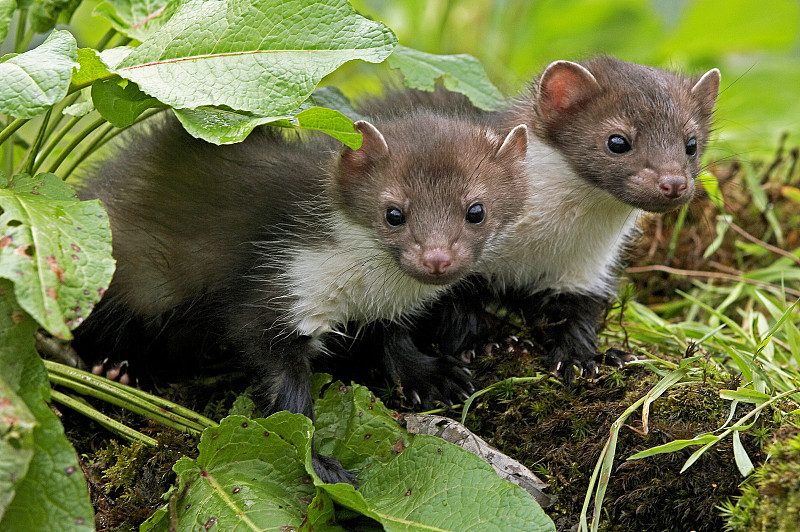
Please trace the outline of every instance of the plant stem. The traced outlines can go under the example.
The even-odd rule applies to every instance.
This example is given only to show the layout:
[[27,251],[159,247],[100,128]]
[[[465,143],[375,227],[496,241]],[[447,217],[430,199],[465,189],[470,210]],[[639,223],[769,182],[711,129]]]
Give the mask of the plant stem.
[[156,447],[158,443],[156,440],[137,431],[105,415],[89,405],[85,401],[63,393],[57,390],[51,389],[51,399],[81,414],[105,427],[112,432],[119,435],[129,441],[134,442],[138,441],[149,447]]
[[104,138],[114,127],[112,123],[108,123],[104,126],[103,126],[97,134],[81,153],[74,159],[67,169],[63,172],[62,179],[66,180],[80,163],[83,161],[101,145],[104,143]]
[[20,9],[18,13],[17,25],[15,39],[14,52],[21,53],[25,51],[23,44],[25,37],[25,27],[27,19],[28,9]]
[[19,173],[23,173],[32,174],[34,163],[37,155],[45,137],[45,132],[47,129],[53,110],[52,105],[45,114],[40,125],[35,141],[29,148],[27,154],[21,167]]
[[62,139],[66,133],[70,131],[81,119],[81,117],[73,117],[50,141],[47,146],[42,152],[40,156],[34,165],[33,170],[35,173]]
[[4,143],[7,140],[21,127],[29,120],[27,119],[17,118],[0,131],[0,144]]
[[95,48],[98,51],[103,51],[113,37],[117,34],[117,30],[115,28],[111,27],[101,38],[98,42]]
[[[98,391],[115,398],[118,402],[108,401],[146,416],[152,417],[146,410],[152,411],[154,416],[166,417],[177,422],[189,424],[199,430],[219,425],[216,422],[182,406],[134,388],[91,373],[51,361],[45,360],[44,363],[52,381],[53,377],[59,377],[63,383],[67,382],[72,383],[66,385],[72,387],[72,384],[88,389],[87,395],[98,396],[93,392]],[[146,412],[140,412],[129,407],[137,405],[142,405],[137,408]],[[180,430],[184,430],[176,426]]]
[[71,152],[91,133],[106,122],[105,118],[100,117],[90,124],[74,138],[72,140],[63,151],[55,162],[50,166],[49,172],[55,174],[57,170]]

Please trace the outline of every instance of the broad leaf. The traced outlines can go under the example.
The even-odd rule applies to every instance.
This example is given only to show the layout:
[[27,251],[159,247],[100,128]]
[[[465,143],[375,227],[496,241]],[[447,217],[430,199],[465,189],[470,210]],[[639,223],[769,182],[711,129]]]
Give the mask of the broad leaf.
[[122,81],[123,87],[118,80],[100,80],[92,84],[91,97],[94,106],[100,114],[114,126],[120,128],[131,126],[141,114],[148,109],[161,106],[160,102],[141,91],[135,83]]
[[[18,415],[10,433],[4,432],[0,441],[0,530],[37,530],[81,532],[94,530],[94,520],[85,480],[77,461],[77,455],[65,438],[61,423],[45,403],[49,396],[48,378],[42,362],[34,348],[34,333],[38,325],[15,303],[10,281],[0,280],[0,373],[4,381],[0,396],[12,403],[3,405],[3,415],[13,410]],[[10,455],[2,448],[12,443],[13,450]],[[35,420],[32,430],[30,414]],[[6,418],[3,429],[9,429]],[[7,479],[12,479],[10,488]]]
[[78,65],[72,75],[70,89],[74,89],[86,87],[92,84],[96,80],[108,78],[113,76],[95,50],[82,48],[77,50],[77,57]]
[[67,92],[72,74],[73,67],[77,65],[77,47],[74,37],[67,31],[54,31],[40,46],[22,54],[0,58],[0,114],[6,114],[22,118],[32,118],[40,114],[50,106],[63,99]]
[[[176,514],[180,530],[201,529],[211,524],[218,530],[258,530],[300,526],[316,491],[308,475],[304,464],[310,451],[308,435],[312,431],[310,420],[302,415],[280,412],[268,418],[253,420],[240,416],[230,416],[222,420],[220,426],[206,430],[201,439],[198,459],[181,458],[175,465],[179,485],[188,487],[179,497]],[[150,520],[142,529],[168,530],[170,518],[155,518]]]
[[6,188],[0,188],[0,269],[0,277],[12,280],[19,304],[45,328],[56,336],[66,339],[71,337],[70,329],[81,323],[107,287],[114,269],[114,263],[111,257],[110,232],[108,219],[99,201],[79,201],[69,187],[53,174],[40,174],[35,178],[25,175],[17,175]]
[[215,144],[228,144],[242,141],[256,127],[266,124],[282,127],[320,131],[334,137],[353,149],[360,147],[361,135],[355,131],[352,121],[337,111],[325,108],[313,107],[305,110],[293,116],[291,114],[281,117],[268,117],[257,115],[249,115],[238,112],[206,107],[195,109],[175,109],[175,114],[188,132],[194,136]]
[[[249,420],[240,416],[227,417],[219,426],[203,432],[198,460],[181,459],[175,468],[182,491],[174,507],[177,521],[171,523],[165,511],[153,517],[142,529],[165,530],[171,525],[183,530],[214,524],[224,530],[298,527],[302,530],[340,530],[331,520],[333,513],[331,500],[357,513],[375,519],[388,531],[432,530],[475,531],[493,530],[552,531],[553,524],[527,492],[517,486],[499,478],[493,469],[477,456],[435,437],[409,435],[398,425],[393,416],[365,387],[334,383],[316,403],[317,423],[321,428],[315,436],[320,453],[336,455],[346,467],[358,469],[359,490],[347,484],[323,484],[312,472],[310,454],[312,428],[309,420],[302,416],[281,411],[265,419]],[[248,503],[258,499],[258,506]]]
[[434,90],[436,80],[442,79],[445,87],[449,90],[461,93],[469,97],[474,105],[483,109],[492,110],[499,108],[504,104],[504,98],[497,88],[490,82],[483,67],[477,59],[468,55],[435,55],[398,45],[388,60],[390,66],[401,70],[405,78],[404,82],[406,86],[416,89],[428,91]]
[[8,33],[10,23],[17,5],[15,0],[0,0],[0,43],[2,43]]
[[92,15],[102,17],[109,21],[115,29],[131,38],[143,41],[153,33],[162,27],[174,13],[181,0],[154,0],[134,1],[126,0],[106,0],[96,5]]
[[357,15],[346,0],[298,0],[287,2],[280,0],[189,0],[181,5],[171,19],[123,60],[115,72],[137,83],[144,92],[175,108],[195,108],[203,106],[220,106],[270,117],[280,117],[295,110],[306,100],[323,77],[347,61],[358,59],[378,63],[389,55],[396,42],[394,34],[382,24]]

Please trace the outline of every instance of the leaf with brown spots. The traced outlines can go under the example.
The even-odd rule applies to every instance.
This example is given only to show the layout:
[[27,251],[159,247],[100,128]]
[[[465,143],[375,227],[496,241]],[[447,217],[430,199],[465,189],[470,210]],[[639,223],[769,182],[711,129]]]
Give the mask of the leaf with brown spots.
[[34,178],[27,175],[16,175],[5,188],[0,188],[0,244],[0,276],[14,282],[14,292],[21,306],[47,330],[59,338],[70,339],[70,331],[84,320],[110,281],[115,266],[111,255],[110,230],[107,217],[98,201],[78,201],[72,189],[53,174],[40,174]]

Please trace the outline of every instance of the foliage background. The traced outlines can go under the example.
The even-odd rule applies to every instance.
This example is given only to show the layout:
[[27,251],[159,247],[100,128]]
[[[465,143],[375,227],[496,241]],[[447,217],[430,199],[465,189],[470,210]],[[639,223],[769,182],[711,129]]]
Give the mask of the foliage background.
[[[551,61],[559,59],[573,60],[599,53],[612,54],[624,60],[700,73],[714,67],[721,69],[723,81],[717,108],[717,148],[721,154],[751,157],[772,151],[782,132],[789,131],[796,142],[800,135],[800,3],[795,0],[770,0],[756,3],[745,0],[635,0],[617,3],[600,0],[406,0],[398,3],[380,0],[354,0],[356,9],[386,23],[397,33],[401,44],[432,53],[467,53],[482,61],[490,77],[505,94],[513,95],[523,90],[528,82]],[[358,64],[337,72],[331,80],[352,97],[365,90],[375,91],[374,67]]]

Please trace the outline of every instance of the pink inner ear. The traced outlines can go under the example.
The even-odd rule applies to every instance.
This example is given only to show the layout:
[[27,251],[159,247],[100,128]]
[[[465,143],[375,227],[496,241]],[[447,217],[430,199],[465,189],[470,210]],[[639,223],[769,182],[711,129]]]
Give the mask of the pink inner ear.
[[362,148],[355,150],[349,148],[345,148],[341,155],[340,161],[343,168],[350,175],[360,176],[364,174],[369,170],[370,162],[367,152],[362,144]]
[[599,88],[595,79],[590,73],[578,65],[565,62],[561,62],[550,67],[544,77],[540,94],[540,108],[545,116],[554,113],[560,113],[595,94]]

